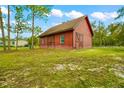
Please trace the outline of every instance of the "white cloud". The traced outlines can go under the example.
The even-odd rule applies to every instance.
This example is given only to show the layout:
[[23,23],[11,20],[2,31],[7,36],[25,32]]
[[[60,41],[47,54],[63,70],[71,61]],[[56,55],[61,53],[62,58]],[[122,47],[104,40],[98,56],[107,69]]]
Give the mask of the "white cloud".
[[117,17],[118,16],[117,12],[95,12],[91,14],[92,17],[97,19],[105,21],[105,20],[109,19],[113,19]]
[[8,14],[8,12],[7,8],[3,7],[1,7],[1,10],[3,14]]
[[73,10],[69,12],[64,12],[58,9],[52,9],[51,14],[49,16],[61,17],[65,16],[71,18],[72,19],[73,18],[77,18],[83,16],[84,14],[78,11],[74,10]]
[[112,15],[111,16],[111,18],[116,18],[118,16],[117,12],[112,12],[108,14]]
[[72,18],[77,18],[83,16],[84,14],[80,12],[73,10],[70,12],[65,13],[65,16]]
[[64,15],[62,11],[58,9],[52,9],[50,16],[62,17]]

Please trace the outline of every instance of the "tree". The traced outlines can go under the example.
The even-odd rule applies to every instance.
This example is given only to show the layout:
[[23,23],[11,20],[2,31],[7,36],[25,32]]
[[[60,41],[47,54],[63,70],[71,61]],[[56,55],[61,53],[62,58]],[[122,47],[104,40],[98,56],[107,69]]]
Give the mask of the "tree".
[[16,51],[18,48],[18,44],[19,34],[23,32],[23,30],[27,29],[26,28],[26,24],[27,25],[23,17],[24,17],[23,12],[24,9],[23,6],[14,6],[15,10],[15,27],[14,31],[16,34]]
[[92,21],[92,28],[94,33],[93,40],[93,45],[97,46],[101,46],[105,45],[106,36],[107,32],[106,34],[106,29],[104,25],[105,24],[99,21],[98,24],[98,26],[95,20],[93,23]]
[[[33,45],[38,46],[39,42],[38,41],[38,37],[35,36],[33,37],[34,39]],[[32,37],[30,37],[27,39],[29,47],[31,48],[32,42]]]
[[34,36],[37,36],[35,37],[39,36],[39,35],[42,31],[41,27],[37,26],[34,28]]
[[96,41],[97,37],[96,39],[97,33],[97,28],[96,21],[92,21],[94,22],[91,22],[91,26],[93,31],[94,36],[93,34],[93,45],[96,46],[97,44],[97,39]]
[[[114,23],[112,23],[107,26],[106,25],[105,27],[103,23],[99,21],[97,25],[96,21],[95,21],[91,23],[93,24],[92,25],[94,34],[93,41],[93,45],[98,46],[119,46],[124,45],[124,22],[119,22],[121,21]],[[124,17],[124,7],[123,7],[117,11],[118,15],[118,17],[114,19],[116,20]]]
[[100,46],[105,46],[106,37],[107,31],[106,33],[106,28],[104,24],[104,23],[99,21],[99,35],[100,33],[99,37],[100,41]]
[[124,17],[124,7],[121,8],[117,11],[118,15],[115,19],[118,19]]
[[35,34],[34,32],[34,36],[38,39],[36,39],[37,41],[37,45],[39,45],[39,33],[40,35],[42,31],[41,27],[37,26],[36,26],[34,30]]
[[106,40],[107,45],[114,46],[112,45],[117,45],[118,41],[117,37],[118,35],[118,24],[116,23],[112,23],[110,24],[109,24],[106,31],[107,31],[107,42]]
[[[123,45],[124,45],[124,22],[119,22],[119,29],[120,27],[119,31],[120,30],[118,39],[120,40],[120,44]],[[118,15],[115,19],[116,20],[124,17],[124,7],[121,8],[117,11]]]
[[[38,38],[39,35],[42,31],[41,27],[37,26],[35,27],[34,28],[34,35],[33,39],[34,39],[33,45],[36,46],[40,45],[39,44],[39,36]],[[28,43],[28,44],[30,47],[31,49],[32,41],[32,37],[30,37],[27,39]],[[29,29],[30,31],[30,28]]]
[[119,22],[121,23],[118,23],[118,36],[117,37],[118,41],[118,45],[123,45],[124,47],[124,23],[123,22]]
[[11,32],[10,25],[10,6],[8,4],[8,50],[10,50],[10,30]]
[[5,38],[4,32],[3,21],[1,8],[0,6],[0,27],[2,34],[3,47],[3,50],[6,51],[6,47]]
[[31,13],[30,14],[32,21],[32,40],[31,38],[32,42],[31,44],[32,46],[32,50],[34,47],[34,35],[35,21],[36,18],[42,19],[40,18],[46,18],[50,12],[51,10],[51,6],[47,6],[39,5],[40,6],[36,5],[29,5],[27,6],[29,10],[30,8]]

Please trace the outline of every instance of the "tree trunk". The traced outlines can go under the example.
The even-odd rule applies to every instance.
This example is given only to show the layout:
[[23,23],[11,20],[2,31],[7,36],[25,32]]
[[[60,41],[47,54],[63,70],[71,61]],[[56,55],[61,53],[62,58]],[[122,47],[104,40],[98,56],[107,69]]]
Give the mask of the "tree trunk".
[[17,32],[16,35],[17,33],[16,40],[16,50],[18,50],[18,34],[19,34],[17,30]]
[[32,13],[32,49],[34,49],[34,13]]
[[10,50],[10,6],[8,4],[8,50]]
[[2,18],[2,14],[1,7],[0,8],[0,27],[2,32],[2,36],[3,46],[3,50],[6,51],[6,45],[4,32],[3,22]]
[[99,37],[100,41],[99,39],[100,43],[99,41],[99,46],[102,46],[102,39],[100,26],[100,20],[99,23],[99,34],[100,32]]

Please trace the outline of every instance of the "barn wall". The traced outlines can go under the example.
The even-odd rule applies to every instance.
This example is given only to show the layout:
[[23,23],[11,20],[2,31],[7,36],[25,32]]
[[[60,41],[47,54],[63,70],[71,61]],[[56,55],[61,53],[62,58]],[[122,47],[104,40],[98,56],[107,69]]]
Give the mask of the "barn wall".
[[[58,34],[55,35],[55,44],[56,48],[72,48],[73,42],[73,41],[72,37],[73,39],[72,34],[73,34],[72,31],[67,31],[69,32],[65,32]],[[60,35],[64,35],[65,37],[65,43],[63,44],[64,45],[60,44]]]
[[44,37],[40,38],[40,47],[45,48],[47,48],[47,37]]
[[[40,47],[45,48],[72,48],[73,46],[73,31],[67,31],[65,32],[59,33],[54,35],[55,40],[54,38],[55,41],[53,42],[55,42],[54,45],[49,46],[51,45],[47,45],[49,44],[47,42],[49,41],[47,41],[50,36],[40,38]],[[60,36],[63,35],[64,35],[65,39],[64,44],[60,44]]]
[[84,20],[81,22],[80,23],[75,29],[73,32],[73,46],[76,48],[80,48],[76,46],[78,45],[75,45],[78,43],[75,42],[76,38],[76,32],[81,33],[83,36],[83,48],[91,48],[92,46],[92,35],[90,31],[89,27],[86,20]]

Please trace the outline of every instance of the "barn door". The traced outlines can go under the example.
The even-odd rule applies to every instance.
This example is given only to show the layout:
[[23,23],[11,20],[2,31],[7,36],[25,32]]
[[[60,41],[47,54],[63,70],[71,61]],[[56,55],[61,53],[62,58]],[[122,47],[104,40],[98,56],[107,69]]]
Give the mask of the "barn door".
[[80,34],[80,39],[79,44],[80,42],[79,46],[80,44],[80,48],[83,48],[83,36],[84,35]]
[[79,38],[80,40],[78,33],[79,32],[75,32],[75,40],[76,48],[79,48]]
[[76,48],[83,48],[83,35],[80,33],[76,32],[75,35],[75,40]]

